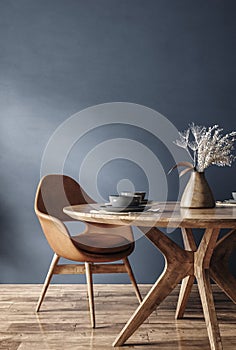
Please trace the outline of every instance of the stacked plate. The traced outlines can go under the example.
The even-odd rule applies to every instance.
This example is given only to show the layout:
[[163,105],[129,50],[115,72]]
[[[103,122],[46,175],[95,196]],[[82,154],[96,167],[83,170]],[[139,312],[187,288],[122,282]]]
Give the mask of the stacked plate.
[[236,205],[236,192],[232,192],[232,196],[233,198],[228,199],[221,202],[222,201],[217,201],[216,204],[225,206],[230,205]]
[[226,203],[232,204],[236,204],[236,192],[232,192],[232,198],[224,201]]
[[115,207],[110,204],[103,204],[105,205],[101,205],[100,208],[109,212],[141,212],[147,210],[151,208],[150,206],[142,205],[140,205],[136,207],[132,206],[124,207]]
[[224,200],[224,203],[235,204],[236,204],[236,200],[232,199],[227,199],[229,200]]
[[100,206],[100,208],[109,212],[141,212],[150,208],[150,206],[147,206],[148,201],[145,197],[146,192],[134,192],[134,193],[126,191],[127,192],[121,192],[121,194],[117,195],[110,195],[109,198],[110,202]]

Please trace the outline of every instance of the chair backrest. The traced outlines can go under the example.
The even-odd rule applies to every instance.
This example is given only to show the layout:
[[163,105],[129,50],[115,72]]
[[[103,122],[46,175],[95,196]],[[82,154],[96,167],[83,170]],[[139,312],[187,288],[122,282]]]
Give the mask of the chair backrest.
[[[85,193],[81,187],[75,180],[68,176],[59,174],[50,174],[42,178],[38,186],[35,199],[35,211],[50,246],[58,255],[68,259],[82,261],[85,259],[85,254],[88,258],[90,256],[83,252],[79,252],[72,242],[70,235],[66,227],[62,221],[72,221],[73,219],[68,216],[63,212],[63,208],[67,206],[79,204],[94,203],[94,201]],[[133,241],[133,234],[130,226],[105,225],[101,224],[86,223],[86,228],[84,232],[98,233],[100,234],[109,232],[115,235],[115,234],[122,235],[130,241]]]
[[35,199],[35,211],[48,242],[51,247],[56,254],[65,258],[80,261],[84,261],[84,254],[80,253],[71,240],[70,234],[62,221],[73,220],[63,212],[63,207],[69,205],[86,203],[86,198],[88,198],[88,201],[92,201],[89,197],[85,195],[77,182],[68,176],[57,174],[50,174],[42,178],[38,186]]
[[59,174],[50,174],[42,178],[39,184],[35,200],[35,208],[42,213],[55,217],[60,220],[65,221],[72,221],[72,219],[63,212],[63,207],[73,205],[80,204],[93,203],[94,201],[84,192],[80,186],[75,180],[68,176]]

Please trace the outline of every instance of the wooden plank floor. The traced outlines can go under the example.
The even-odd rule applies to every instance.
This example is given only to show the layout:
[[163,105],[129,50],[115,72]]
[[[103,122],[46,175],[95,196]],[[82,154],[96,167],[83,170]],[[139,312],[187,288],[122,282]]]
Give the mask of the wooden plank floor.
[[[36,302],[41,289],[41,285],[0,285],[0,350],[42,350],[46,349],[79,350],[103,350],[114,349],[111,344],[138,304],[131,285],[95,285],[95,302],[97,327],[94,331],[90,327],[87,299],[86,285],[51,285],[39,315],[35,313]],[[184,320],[175,321],[174,316],[179,286],[135,333],[128,341],[126,345],[117,349],[127,349],[194,350],[198,349],[208,350],[209,346],[206,329],[198,294],[195,286],[191,295]],[[218,317],[224,350],[236,350],[236,307],[217,287],[213,286]],[[143,295],[150,289],[150,285],[139,286]]]

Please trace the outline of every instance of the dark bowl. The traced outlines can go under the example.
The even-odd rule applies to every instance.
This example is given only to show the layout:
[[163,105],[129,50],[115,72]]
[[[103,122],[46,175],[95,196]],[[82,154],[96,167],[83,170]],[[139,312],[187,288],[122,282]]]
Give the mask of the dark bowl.
[[132,192],[130,191],[122,191],[121,194],[123,196],[140,196],[141,200],[144,200],[146,193],[147,192],[141,191]]
[[121,207],[125,208],[130,206],[134,207],[138,207],[139,206],[141,201],[141,197],[139,196],[118,195],[110,195],[109,198],[110,204],[114,207]]

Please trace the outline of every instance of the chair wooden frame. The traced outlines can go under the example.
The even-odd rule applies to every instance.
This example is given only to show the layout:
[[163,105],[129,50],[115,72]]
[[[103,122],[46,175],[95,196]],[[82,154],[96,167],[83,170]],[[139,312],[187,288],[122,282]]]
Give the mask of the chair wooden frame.
[[[135,279],[128,257],[134,249],[134,245],[132,229],[128,226],[113,225],[108,227],[102,224],[86,224],[85,230],[81,233],[85,238],[88,237],[88,243],[91,235],[97,235],[99,242],[101,239],[101,246],[94,251],[91,247],[87,250],[81,249],[79,242],[81,236],[71,236],[64,222],[73,220],[63,212],[63,206],[79,204],[93,203],[92,199],[85,193],[77,182],[69,176],[57,174],[52,174],[44,176],[39,183],[35,199],[35,211],[48,242],[54,253],[36,308],[36,312],[39,312],[43,301],[53,275],[60,274],[86,274],[87,283],[91,326],[95,329],[95,315],[93,285],[93,273],[128,273],[132,284],[133,284],[138,301],[141,302],[142,298]],[[76,262],[80,262],[80,264],[69,263],[67,264],[58,264],[61,257]],[[114,238],[120,240],[122,245],[114,249],[111,244]],[[111,248],[109,242],[107,234],[110,234]],[[113,263],[121,260],[121,263]],[[102,245],[106,245],[105,249]],[[112,264],[107,263],[112,262]]]

